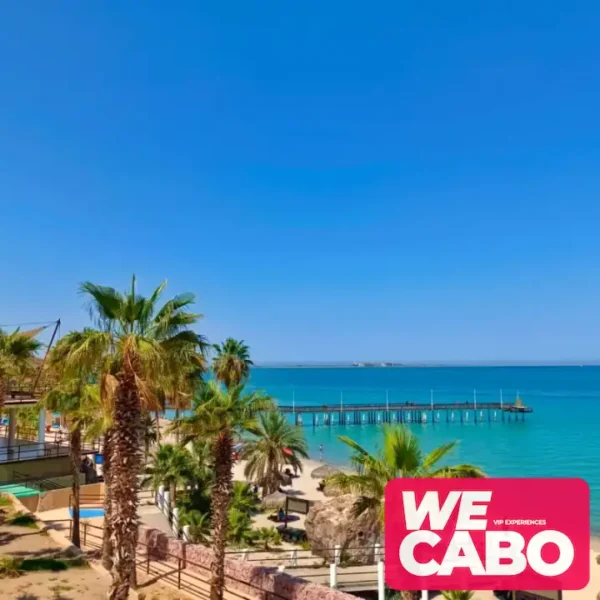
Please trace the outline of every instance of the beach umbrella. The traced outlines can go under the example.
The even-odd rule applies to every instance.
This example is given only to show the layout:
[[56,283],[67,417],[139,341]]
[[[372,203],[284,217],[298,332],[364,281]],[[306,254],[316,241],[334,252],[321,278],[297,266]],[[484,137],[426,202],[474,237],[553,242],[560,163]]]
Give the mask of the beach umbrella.
[[288,448],[284,448],[283,451],[284,454],[291,456],[293,455],[293,451],[292,450]]
[[277,491],[263,498],[262,503],[263,507],[268,509],[272,509],[285,508],[286,502],[288,496],[281,492]]
[[331,476],[342,473],[340,469],[331,465],[324,464],[319,467],[315,469],[311,472],[311,477],[314,479],[326,479]]

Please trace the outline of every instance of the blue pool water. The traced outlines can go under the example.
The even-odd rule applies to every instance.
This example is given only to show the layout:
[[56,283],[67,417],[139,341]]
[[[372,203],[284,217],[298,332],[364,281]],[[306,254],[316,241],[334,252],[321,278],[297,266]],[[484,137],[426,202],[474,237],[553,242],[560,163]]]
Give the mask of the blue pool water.
[[[525,422],[433,423],[411,425],[426,451],[449,441],[459,440],[460,444],[452,459],[457,462],[467,462],[481,466],[490,476],[567,476],[582,477],[589,483],[592,497],[592,530],[600,534],[600,470],[597,465],[600,454],[600,367],[572,367],[361,368],[256,368],[252,372],[248,388],[265,390],[281,404],[326,404],[330,405],[385,402],[386,394],[390,402],[430,402],[432,389],[435,402],[472,401],[475,388],[478,401],[499,401],[501,388],[504,400],[513,403],[518,392],[525,405],[533,407],[534,413],[526,416]],[[306,415],[304,429],[311,456],[317,459],[319,444],[323,445],[326,462],[345,464],[349,455],[347,447],[338,440],[338,435],[347,435],[371,450],[376,449],[381,438],[381,427],[376,425],[350,425],[313,428]]]
[[[89,518],[104,517],[104,509],[100,508],[80,508],[80,518]],[[73,517],[73,511],[71,507],[69,510],[71,518]]]

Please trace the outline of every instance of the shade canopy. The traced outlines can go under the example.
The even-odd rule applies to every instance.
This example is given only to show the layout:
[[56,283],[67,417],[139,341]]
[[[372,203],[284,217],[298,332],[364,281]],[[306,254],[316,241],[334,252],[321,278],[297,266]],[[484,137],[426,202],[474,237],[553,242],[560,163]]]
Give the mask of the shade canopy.
[[325,464],[315,469],[311,473],[311,477],[314,479],[325,479],[333,475],[343,473],[340,469],[331,465]]
[[279,508],[285,508],[286,502],[288,496],[285,494],[278,491],[266,496],[262,499],[262,503],[264,507],[268,509]]

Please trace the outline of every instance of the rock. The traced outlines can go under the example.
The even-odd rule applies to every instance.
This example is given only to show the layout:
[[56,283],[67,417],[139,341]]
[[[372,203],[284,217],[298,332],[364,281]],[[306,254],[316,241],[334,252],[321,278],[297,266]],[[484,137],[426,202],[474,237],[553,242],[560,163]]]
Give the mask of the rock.
[[324,496],[329,497],[327,498],[336,497],[342,495],[342,493],[336,485],[326,483],[322,492],[323,492]]
[[378,520],[367,514],[363,514],[358,517],[354,516],[353,511],[357,496],[349,494],[344,494],[323,502],[318,502],[310,509],[305,521],[305,527],[307,535],[313,554],[331,560],[334,556],[334,547],[339,544],[342,548],[342,562],[351,561],[357,564],[372,564],[374,560],[374,545],[381,542],[381,528]]

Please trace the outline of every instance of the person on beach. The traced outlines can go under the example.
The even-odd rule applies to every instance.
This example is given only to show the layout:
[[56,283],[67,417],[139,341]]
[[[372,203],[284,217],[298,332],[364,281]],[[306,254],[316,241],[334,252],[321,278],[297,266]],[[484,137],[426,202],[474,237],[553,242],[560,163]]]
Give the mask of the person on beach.
[[323,446],[324,445],[320,444],[319,449],[319,459],[322,463],[323,459]]

